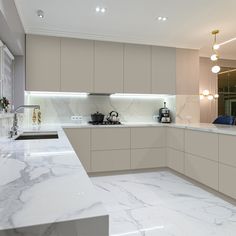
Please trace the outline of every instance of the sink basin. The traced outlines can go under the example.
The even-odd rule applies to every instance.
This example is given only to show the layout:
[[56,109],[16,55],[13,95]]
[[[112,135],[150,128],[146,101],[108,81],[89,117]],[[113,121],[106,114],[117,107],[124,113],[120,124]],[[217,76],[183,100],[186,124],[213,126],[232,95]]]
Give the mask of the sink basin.
[[57,131],[39,131],[37,132],[24,132],[15,138],[15,140],[26,140],[43,139],[58,139],[58,135]]

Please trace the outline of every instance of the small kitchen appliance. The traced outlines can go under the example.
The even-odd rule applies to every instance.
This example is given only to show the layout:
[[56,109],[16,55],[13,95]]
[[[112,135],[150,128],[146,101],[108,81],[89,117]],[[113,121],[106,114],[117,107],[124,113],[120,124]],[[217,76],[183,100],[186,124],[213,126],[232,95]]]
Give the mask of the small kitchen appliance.
[[102,114],[98,112],[91,115],[91,117],[92,121],[89,121],[89,124],[96,125],[121,125],[121,122],[119,120],[119,116],[118,112],[114,111],[111,111],[108,116],[107,116],[105,120],[104,119],[105,116]]
[[170,111],[166,106],[166,102],[164,102],[164,107],[159,109],[159,113],[158,120],[160,123],[171,123]]

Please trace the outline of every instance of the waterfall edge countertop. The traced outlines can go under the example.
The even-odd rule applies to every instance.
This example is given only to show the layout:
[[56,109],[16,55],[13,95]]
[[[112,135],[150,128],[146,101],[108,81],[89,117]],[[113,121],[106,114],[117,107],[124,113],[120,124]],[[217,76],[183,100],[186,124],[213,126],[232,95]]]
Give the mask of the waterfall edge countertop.
[[[73,150],[64,132],[61,128],[57,127],[59,138],[47,140],[25,140],[15,141],[4,137],[0,138],[0,235],[4,230],[41,225],[49,225],[55,223],[70,221],[75,221],[93,218],[106,217],[108,222],[108,215],[102,203],[97,195],[94,187],[83,167],[79,159]],[[51,129],[45,126],[45,129],[49,130]]]

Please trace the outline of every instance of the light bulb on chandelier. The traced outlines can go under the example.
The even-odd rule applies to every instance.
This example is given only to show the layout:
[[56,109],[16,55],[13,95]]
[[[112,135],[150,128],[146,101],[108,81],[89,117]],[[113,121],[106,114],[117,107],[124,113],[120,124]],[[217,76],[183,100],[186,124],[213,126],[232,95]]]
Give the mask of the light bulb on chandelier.
[[221,69],[220,66],[216,65],[212,67],[211,71],[214,73],[219,73]]

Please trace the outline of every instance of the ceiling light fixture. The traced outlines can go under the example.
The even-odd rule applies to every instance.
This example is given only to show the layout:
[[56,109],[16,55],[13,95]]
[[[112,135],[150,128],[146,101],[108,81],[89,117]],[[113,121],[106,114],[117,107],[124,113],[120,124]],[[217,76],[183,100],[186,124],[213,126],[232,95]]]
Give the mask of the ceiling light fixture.
[[44,18],[44,11],[39,9],[38,11],[37,9],[37,16],[41,18]]
[[160,21],[165,21],[169,18],[160,16],[156,18]]
[[96,12],[99,13],[105,13],[106,12],[106,8],[105,7],[101,7],[97,6],[96,8]]
[[213,37],[214,35],[214,40],[212,48],[213,52],[213,55],[211,56],[211,60],[215,62],[215,64],[212,68],[211,70],[212,72],[217,74],[218,73],[219,73],[221,69],[219,65],[216,64],[216,63],[219,58],[217,49],[218,50],[220,47],[218,43],[217,45],[217,34],[219,34],[219,30],[215,30],[213,31],[212,32]]

